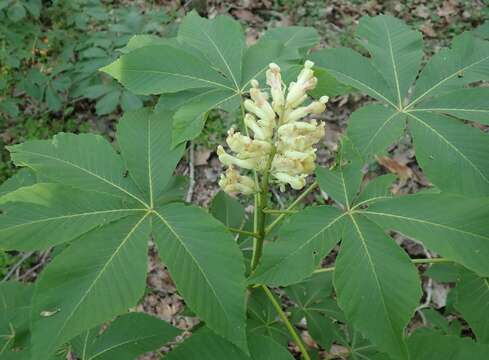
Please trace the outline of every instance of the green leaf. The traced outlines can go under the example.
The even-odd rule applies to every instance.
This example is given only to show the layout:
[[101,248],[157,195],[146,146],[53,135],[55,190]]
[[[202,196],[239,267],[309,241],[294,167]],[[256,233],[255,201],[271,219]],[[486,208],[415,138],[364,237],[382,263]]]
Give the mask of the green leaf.
[[119,90],[115,90],[108,93],[104,95],[99,99],[98,100],[96,104],[96,113],[99,115],[105,115],[111,113],[115,111],[119,103],[121,93]]
[[32,296],[34,288],[33,284],[25,284],[12,281],[0,283],[0,357],[3,359],[11,348],[18,348],[26,345],[30,334],[29,333],[30,318],[29,318]]
[[131,37],[125,47],[118,49],[118,51],[124,54],[128,53],[135,49],[151,45],[155,45],[168,44],[169,42],[176,41],[175,37],[170,39],[166,38],[162,38],[158,36],[151,34],[138,34]]
[[487,220],[489,216],[489,204],[487,199],[481,198],[464,198],[459,196],[444,194],[417,194],[408,196],[396,197],[370,205],[366,211],[356,211],[361,213],[384,228],[398,231],[407,236],[422,242],[425,246],[446,258],[459,263],[481,275],[489,276],[489,266],[487,260],[489,256],[489,224]]
[[354,90],[350,87],[341,83],[325,69],[318,67],[314,67],[314,75],[318,80],[317,85],[315,89],[309,92],[310,95],[316,98],[326,95],[331,97],[343,95],[348,93]]
[[373,66],[371,62],[364,57],[352,50],[347,48],[336,48],[334,49],[327,49],[316,52],[310,57],[316,65],[327,70],[341,82],[363,91],[374,98],[386,102],[395,107],[397,103],[396,98],[393,94],[389,85],[378,70]]
[[192,12],[185,17],[180,25],[177,38],[181,42],[194,48],[204,55],[205,59],[233,82],[234,88],[238,89],[241,82],[241,60],[245,47],[244,36],[240,23],[227,16],[218,16],[212,20],[208,20],[200,17],[196,12]]
[[329,206],[312,207],[291,216],[288,222],[281,227],[277,234],[278,241],[266,245],[259,266],[249,280],[250,283],[265,284],[272,286],[287,285],[301,281],[312,274],[318,267],[321,261],[333,248],[339,240],[342,229],[344,215],[339,210]]
[[132,112],[126,113],[119,122],[117,129],[117,139],[130,176],[144,195],[144,200],[153,207],[155,200],[161,196],[163,191],[169,182],[174,170],[185,150],[185,143],[172,150],[170,135],[172,124],[171,113],[163,111],[153,112],[149,107]]
[[418,31],[414,31],[402,21],[390,16],[381,15],[373,17],[361,17],[356,34],[359,38],[363,46],[368,49],[372,57],[372,63],[382,75],[389,85],[391,92],[396,96],[398,108],[402,107],[405,98],[409,88],[415,80],[423,56],[422,45],[422,35]]
[[45,249],[49,247],[73,240],[94,228],[127,216],[141,213],[145,210],[135,206],[131,208],[121,199],[117,197],[76,190],[62,185],[41,183],[27,187],[23,187],[3,197],[0,206],[2,213],[0,217],[0,248],[4,249],[29,250]]
[[120,99],[120,103],[121,107],[124,112],[131,111],[139,109],[143,107],[143,103],[141,99],[137,96],[127,91],[123,91],[121,96]]
[[[25,169],[20,169],[17,173],[8,179],[0,185],[0,198],[9,192],[12,192],[22,187],[27,186],[34,185],[37,181],[36,175],[28,168],[23,168]],[[2,200],[0,199],[0,203]]]
[[416,84],[414,95],[414,99],[411,103],[411,106],[415,104],[429,96],[439,95],[456,89],[466,84],[477,81],[487,79],[489,75],[489,42],[477,38],[469,32],[466,32],[454,38],[451,49],[444,49],[435,54],[422,71]]
[[143,313],[131,313],[121,316],[111,323],[107,330],[94,339],[84,334],[81,339],[89,342],[82,342],[82,351],[79,355],[83,355],[82,360],[109,360],[113,359],[124,360],[132,360],[145,353],[159,348],[169,341],[175,338],[181,331],[165,322],[154,317]]
[[256,44],[246,49],[243,56],[241,92],[245,90],[252,79],[256,79],[262,82],[265,78],[265,73],[268,67],[271,62],[280,63],[284,55],[285,51],[284,45],[277,41],[267,40],[267,41],[260,39]]
[[7,10],[7,15],[10,20],[15,23],[25,18],[26,14],[26,11],[23,5],[19,2],[14,2]]
[[318,313],[344,322],[344,316],[334,300],[331,297],[333,289],[332,276],[332,272],[321,272],[323,273],[318,273],[299,283],[289,286],[284,289],[290,299],[297,305],[303,316],[309,313]]
[[285,48],[298,50],[301,55],[305,55],[309,49],[313,47],[319,43],[320,37],[316,29],[310,27],[290,26],[288,27],[279,27],[268,29],[260,39],[260,41],[266,41],[270,40],[282,43]]
[[456,264],[450,263],[435,263],[430,266],[423,274],[439,282],[444,283],[451,283],[449,282],[455,283],[459,276],[460,269]]
[[[442,191],[474,196],[489,196],[489,158],[486,153],[489,148],[489,136],[475,128],[467,126],[455,119],[442,115],[425,112],[418,112],[409,114],[409,127],[413,134],[417,158],[427,177],[435,183]],[[464,176],[453,176],[454,169]]]
[[115,78],[135,94],[142,95],[169,93],[195,88],[214,87],[224,89],[233,89],[231,84],[217,71],[209,67],[205,62],[182,50],[166,45],[153,45],[136,49],[127,54],[122,55],[119,59],[100,70]]
[[352,114],[349,121],[349,125],[347,129],[347,135],[365,159],[372,159],[374,155],[380,155],[386,153],[388,146],[398,141],[402,135],[405,125],[406,116],[397,112],[395,109],[376,104],[367,105],[356,111]]
[[202,131],[204,127],[208,112],[213,109],[225,107],[229,106],[235,109],[239,104],[239,95],[229,90],[215,89],[201,94],[197,96],[176,111],[174,117],[172,135],[172,142],[174,147],[184,141],[191,140],[197,137]]
[[489,279],[486,277],[480,277],[476,274],[467,270],[463,270],[460,275],[460,279],[457,283],[457,287],[455,308],[461,313],[463,317],[469,324],[475,334],[478,341],[482,343],[489,344],[489,312],[487,311],[489,302]]
[[43,272],[37,283],[33,302],[32,323],[33,357],[40,360],[47,360],[57,347],[83,332],[126,311],[130,307],[134,306],[144,293],[147,263],[147,243],[150,232],[150,219],[146,216],[132,216],[105,226],[97,231],[90,232],[71,245],[53,260]]
[[489,88],[483,88],[467,88],[453,91],[443,95],[433,98],[421,103],[415,110],[413,110],[414,115],[419,111],[429,111],[451,115],[456,117],[489,125],[489,107],[487,100],[489,97]]
[[[465,195],[486,196],[489,192],[487,171],[489,167],[484,155],[489,145],[488,135],[444,115],[449,115],[483,123],[488,123],[484,100],[487,89],[463,89],[465,85],[489,79],[489,42],[476,37],[471,33],[465,33],[454,38],[451,49],[440,50],[427,64],[417,80],[412,101],[405,104],[408,91],[416,76],[422,55],[421,36],[416,32],[411,30],[401,21],[390,16],[362,17],[357,33],[363,46],[370,52],[370,59],[349,49],[330,49],[317,52],[312,56],[318,66],[324,68],[339,81],[363,91],[390,107],[384,108],[380,105],[369,105],[353,113],[347,134],[365,160],[371,159],[374,155],[385,152],[387,146],[399,139],[403,132],[407,118],[415,147],[417,159],[430,180],[442,191],[460,193]],[[455,169],[465,176],[452,176]]]
[[115,152],[109,143],[100,136],[85,134],[77,135],[65,133],[60,133],[51,140],[34,140],[8,147],[13,161],[17,166],[27,166],[50,180],[85,190],[110,194],[135,200],[145,205],[135,184],[129,179],[125,177],[125,171],[123,160]]
[[475,343],[472,339],[453,336],[442,335],[434,331],[428,331],[424,332],[418,331],[409,338],[408,343],[412,359],[421,360],[464,360],[468,359],[473,360],[486,360],[489,353],[489,346]]
[[[258,288],[253,290],[248,300],[248,317],[247,330],[250,337],[259,336],[264,336],[272,339],[282,345],[286,345],[290,338],[290,334],[284,325],[279,319],[276,310],[270,300],[262,289]],[[277,299],[278,302],[281,302]]]
[[245,210],[243,206],[239,201],[226,194],[224,191],[219,191],[213,199],[210,205],[210,212],[214,217],[220,221],[227,227],[236,228],[240,228],[244,225],[245,217]]
[[278,343],[270,337],[258,335],[249,337],[250,351],[251,355],[254,360],[268,360],[272,359],[277,360],[293,360],[294,358],[287,349]]
[[403,332],[415,310],[422,295],[419,278],[416,269],[411,263],[406,253],[397,246],[393,239],[389,238],[378,225],[362,217],[351,215],[349,224],[345,226],[345,231],[340,252],[335,263],[334,283],[340,308],[344,311],[347,318],[353,326],[360,331],[382,350],[387,351],[393,358],[408,359],[408,353],[403,338]]
[[306,321],[309,333],[312,337],[322,348],[330,350],[332,344],[335,339],[335,330],[332,321],[321,314],[316,312],[306,313]]
[[321,190],[344,206],[344,208],[349,209],[359,191],[362,178],[362,170],[363,162],[351,153],[354,156],[348,156],[346,148],[351,144],[344,140],[342,147],[337,163],[337,168],[331,169],[326,169],[322,167],[318,167],[316,170],[316,176]]
[[393,183],[397,176],[390,174],[385,174],[387,175],[382,175],[368,181],[364,188],[360,194],[357,200],[357,205],[361,203],[370,203],[374,201],[382,200],[393,196],[390,190]]
[[207,328],[201,328],[193,334],[181,344],[164,357],[167,360],[193,360],[197,359],[202,360],[226,360],[230,359],[237,360],[251,360],[251,358],[246,355],[241,351],[236,346],[217,335]]
[[238,246],[231,235],[222,224],[204,211],[195,207],[178,204],[171,204],[155,209],[156,217],[153,221],[153,232],[160,256],[163,261],[167,266],[178,289],[191,309],[216,333],[230,340],[242,349],[246,349],[245,326],[245,293],[244,262]]

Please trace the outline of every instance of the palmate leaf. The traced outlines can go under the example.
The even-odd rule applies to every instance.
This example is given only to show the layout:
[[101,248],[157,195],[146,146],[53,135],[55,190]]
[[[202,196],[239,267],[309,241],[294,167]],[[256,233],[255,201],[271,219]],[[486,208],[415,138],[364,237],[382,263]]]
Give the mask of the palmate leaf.
[[[127,88],[136,94],[160,94],[160,102],[167,103],[178,102],[180,106],[171,105],[176,111],[174,116],[172,141],[174,145],[197,137],[203,129],[208,111],[213,109],[236,110],[249,88],[251,79],[256,78],[265,86],[264,77],[269,63],[274,62],[286,67],[302,59],[310,48],[319,42],[319,36],[314,28],[296,27],[277,28],[266,32],[254,46],[246,47],[244,34],[241,25],[231,17],[219,16],[211,20],[201,18],[196,12],[192,12],[183,19],[175,38],[163,39],[151,36],[133,38],[123,50],[123,55],[113,63],[101,69],[118,80]],[[330,95],[340,93],[339,88],[344,92],[344,86],[340,84],[333,77],[323,76],[323,89]]]
[[[489,196],[489,165],[485,155],[489,146],[489,135],[459,120],[468,120],[488,124],[487,88],[463,88],[472,83],[489,79],[489,42],[468,32],[454,38],[451,48],[439,50],[421,71],[412,91],[408,91],[417,76],[422,55],[421,34],[409,29],[403,22],[391,17],[382,15],[374,17],[363,17],[356,32],[360,42],[370,53],[370,59],[347,48],[321,50],[311,56],[317,65],[325,69],[340,81],[362,91],[388,106],[370,104],[352,114],[347,134],[364,158],[368,160],[385,151],[388,145],[400,138],[406,126],[412,135],[417,160],[431,181],[443,191],[473,196]],[[450,176],[454,169],[460,170],[465,176]]]
[[[323,191],[334,195],[342,210],[329,206],[310,208],[293,215],[277,234],[277,240],[264,248],[264,254],[255,274],[249,280],[253,283],[263,283],[274,286],[283,286],[298,282],[310,275],[329,251],[341,240],[340,250],[335,263],[334,282],[338,303],[348,322],[380,349],[394,358],[407,359],[408,353],[403,333],[421,297],[420,281],[416,270],[407,255],[385,232],[392,230],[398,231],[424,244],[427,248],[480,274],[487,276],[489,251],[489,222],[489,198],[465,198],[461,196],[441,193],[423,193],[399,197],[392,196],[385,188],[393,181],[392,176],[383,176],[370,181],[359,195],[359,180],[354,181],[353,176],[361,177],[361,163],[348,160],[357,153],[348,152],[348,147],[343,147],[347,151],[338,158],[339,163],[334,170],[321,170],[318,179]],[[319,233],[323,228],[328,228],[327,236],[310,237],[309,233]]]
[[[209,214],[194,207],[172,203],[180,192],[181,182],[178,177],[171,177],[173,170],[183,151],[183,145],[170,150],[170,112],[160,109],[160,111],[141,110],[126,115],[119,125],[117,136],[122,155],[117,154],[102,137],[91,135],[59,134],[54,140],[32,141],[11,148],[16,165],[34,168],[38,177],[53,182],[24,187],[3,196],[1,208],[9,208],[0,215],[0,247],[7,248],[39,249],[65,242],[70,244],[45,269],[36,285],[32,314],[33,344],[33,357],[42,360],[47,359],[62,344],[134,306],[144,293],[147,267],[147,243],[151,235],[155,238],[161,257],[169,268],[177,287],[191,308],[213,331],[233,342],[247,352],[245,329],[245,290],[244,263],[238,246],[226,228]],[[224,272],[219,264],[222,258],[229,259]],[[22,231],[8,230],[15,225]]]
[[282,322],[280,321],[276,310],[262,289],[255,289],[250,295],[247,308],[248,314],[247,331],[249,336],[264,336],[272,339],[276,342],[282,345],[286,345],[288,340],[290,339],[290,335]]
[[296,304],[297,308],[293,308],[293,312],[297,318],[296,322],[306,318],[308,331],[314,340],[318,343],[325,349],[329,350],[336,337],[337,332],[333,323],[333,319],[344,321],[344,317],[335,300],[331,297],[333,288],[332,277],[332,272],[315,274],[311,277],[300,283],[289,286],[285,290],[289,298]]

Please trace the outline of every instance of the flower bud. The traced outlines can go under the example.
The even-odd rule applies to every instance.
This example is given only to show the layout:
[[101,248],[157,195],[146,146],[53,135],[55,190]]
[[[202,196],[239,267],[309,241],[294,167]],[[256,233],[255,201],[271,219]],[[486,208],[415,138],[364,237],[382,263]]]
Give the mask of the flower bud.
[[268,128],[260,126],[256,121],[255,117],[254,116],[250,114],[246,114],[244,118],[244,122],[245,124],[249,129],[253,131],[254,137],[260,140],[268,140],[272,137],[272,133],[273,129],[270,131]]
[[256,158],[240,159],[228,154],[220,144],[217,149],[217,154],[221,163],[225,165],[230,166],[235,165],[239,167],[252,170],[258,168],[260,164],[260,159]]
[[267,84],[270,86],[271,90],[270,90],[272,97],[273,101],[272,102],[272,106],[275,112],[279,113],[282,111],[285,104],[285,90],[283,86],[281,77],[280,68],[277,64],[271,63],[266,73]]
[[276,173],[272,175],[279,181],[284,183],[288,183],[293,189],[298,190],[302,189],[305,185],[306,184],[306,180],[305,179],[306,175],[301,175],[291,176],[285,173]]
[[251,195],[257,191],[255,183],[252,178],[248,176],[244,176],[240,175],[238,171],[234,169],[231,165],[226,171],[226,173],[221,175],[219,182],[219,186],[227,193],[231,195],[235,195],[239,193],[246,195]]

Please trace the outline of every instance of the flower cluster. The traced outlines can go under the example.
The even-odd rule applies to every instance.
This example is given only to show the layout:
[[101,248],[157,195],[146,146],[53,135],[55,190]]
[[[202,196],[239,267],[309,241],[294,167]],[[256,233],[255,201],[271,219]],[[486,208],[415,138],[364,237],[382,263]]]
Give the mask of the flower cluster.
[[[252,194],[258,191],[255,180],[248,176],[240,175],[237,167],[258,172],[269,171],[273,179],[279,184],[283,192],[287,183],[294,189],[302,189],[306,183],[306,177],[314,172],[316,156],[314,147],[325,134],[324,123],[313,120],[308,122],[300,120],[311,114],[319,114],[325,111],[328,96],[321,97],[319,101],[312,101],[308,105],[302,106],[308,98],[307,92],[315,88],[317,81],[312,69],[314,64],[310,61],[306,61],[296,81],[289,84],[288,89],[282,81],[280,68],[277,64],[271,63],[266,73],[267,84],[270,88],[272,103],[269,102],[269,94],[261,90],[258,81],[251,80],[250,99],[245,100],[244,106],[247,111],[244,118],[247,134],[243,135],[232,128],[228,131],[227,144],[235,156],[228,154],[221,145],[217,148],[217,153],[221,162],[229,168],[221,176],[219,184],[224,191],[233,194],[241,193],[247,195]],[[252,136],[248,134],[251,130]]]

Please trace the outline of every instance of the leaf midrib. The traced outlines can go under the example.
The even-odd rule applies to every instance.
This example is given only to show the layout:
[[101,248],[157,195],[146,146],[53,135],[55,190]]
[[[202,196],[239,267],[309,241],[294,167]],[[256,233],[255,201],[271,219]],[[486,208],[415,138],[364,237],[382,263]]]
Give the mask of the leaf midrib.
[[462,234],[480,238],[489,241],[489,236],[486,236],[459,229],[442,224],[420,219],[399,215],[387,213],[372,211],[368,210],[362,211],[364,210],[356,210],[355,213],[363,214],[367,216],[369,215],[373,215],[389,217],[401,219],[406,221],[415,222],[421,223],[429,225],[446,229],[450,231],[457,232]]
[[58,339],[70,320],[81,305],[85,300],[95,285],[101,277],[106,270],[109,265],[114,259],[119,252],[125,245],[139,226],[146,218],[150,214],[148,211],[131,229],[126,236],[117,247],[109,258],[102,267],[98,273],[80,299],[66,318],[55,337],[55,339]]
[[370,267],[375,279],[376,284],[379,292],[381,296],[380,296],[383,307],[393,334],[396,334],[393,323],[386,305],[384,297],[384,292],[380,283],[375,267],[374,263],[367,246],[366,241],[353,215],[349,213],[349,216],[358,234],[365,252],[367,256]]
[[373,88],[363,82],[344,73],[337,71],[329,69],[330,72],[338,74],[347,78],[362,85],[376,94],[386,102],[392,106],[396,109],[399,110],[398,107],[383,95]]
[[234,89],[239,91],[239,86],[233,73],[228,62],[227,61],[224,56],[215,42],[209,35],[205,30],[206,29],[200,29],[202,30],[204,34],[212,44],[216,50],[219,56],[222,60],[228,70],[236,87],[236,89]]
[[208,277],[206,273],[192,253],[188,248],[183,240],[180,236],[165,218],[156,210],[153,211],[156,215],[170,231],[187,253],[199,270],[212,292],[217,302],[220,306],[222,311],[229,322],[231,320],[226,308],[224,306],[216,291]]
[[93,172],[89,170],[75,164],[69,161],[56,157],[45,154],[33,152],[25,150],[21,150],[22,153],[30,154],[41,157],[57,161],[66,164],[84,172],[112,186],[122,192],[128,195],[139,202],[146,207],[149,207],[148,204],[137,196],[128,191],[122,187],[112,182]]
[[133,208],[131,209],[121,209],[105,210],[89,212],[74,214],[57,216],[57,217],[46,218],[32,221],[1,228],[0,231],[1,232],[24,226],[29,226],[34,224],[57,220],[74,218],[79,217],[96,215],[103,214],[120,212],[131,211],[147,211],[146,209],[140,208]]
[[406,108],[406,109],[410,108],[420,101],[423,98],[437,88],[447,81],[451,79],[461,73],[480,63],[489,59],[489,55],[471,64],[461,68],[456,71],[450,75],[441,80],[411,102]]
[[433,132],[451,148],[465,160],[482,178],[485,182],[489,183],[489,178],[481,172],[481,170],[461,151],[453,144],[440,133],[435,129],[428,124],[426,122],[414,115],[409,112],[406,112],[406,114],[414,119]]
[[391,60],[393,68],[394,75],[397,93],[398,95],[398,109],[402,108],[402,99],[400,91],[400,84],[397,69],[397,65],[394,56],[393,50],[392,41],[389,29],[386,24],[385,22],[385,18],[382,17],[382,22],[384,26],[387,36],[388,43]]
[[122,347],[128,344],[133,343],[140,341],[149,339],[154,338],[158,339],[161,335],[147,335],[149,336],[137,337],[133,338],[113,345],[94,354],[90,356],[87,360],[91,360],[95,359],[103,354],[113,350],[119,347]]
[[158,74],[162,74],[169,75],[177,77],[181,77],[208,83],[218,87],[220,87],[234,91],[236,91],[236,89],[220,83],[205,79],[183,74],[167,72],[158,70],[149,70],[133,69],[125,68],[124,71],[131,72],[147,73]]

